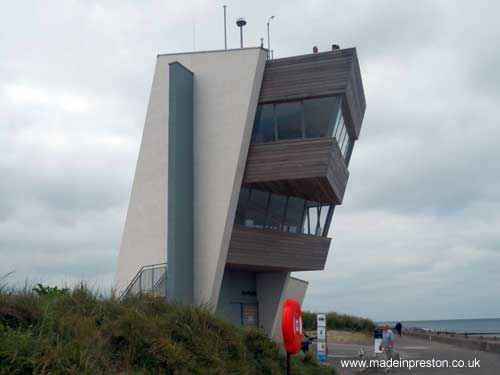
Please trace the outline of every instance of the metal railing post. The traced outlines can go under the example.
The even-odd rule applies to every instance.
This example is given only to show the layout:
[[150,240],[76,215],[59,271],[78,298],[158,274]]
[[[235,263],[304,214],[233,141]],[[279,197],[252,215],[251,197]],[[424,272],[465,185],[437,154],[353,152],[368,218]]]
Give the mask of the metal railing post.
[[142,292],[142,275],[143,273],[142,270],[139,276],[139,294],[143,293]]
[[154,296],[154,272],[155,268],[153,266],[152,270],[151,283],[151,292]]

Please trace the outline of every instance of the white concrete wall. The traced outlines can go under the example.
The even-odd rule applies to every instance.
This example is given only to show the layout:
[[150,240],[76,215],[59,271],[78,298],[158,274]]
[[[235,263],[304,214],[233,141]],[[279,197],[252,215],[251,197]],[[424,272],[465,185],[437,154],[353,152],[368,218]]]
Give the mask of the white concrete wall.
[[303,280],[288,276],[284,289],[283,293],[281,297],[282,301],[278,310],[274,330],[271,335],[276,342],[281,342],[283,341],[281,329],[281,321],[283,302],[288,298],[292,298],[297,300],[302,306],[306,291],[308,286],[308,282]]
[[157,63],[155,69],[139,155],[137,163],[123,235],[115,280],[115,288],[119,294],[130,282],[142,266],[166,262],[167,196],[167,178],[168,98],[168,70]]
[[194,302],[216,307],[240,188],[266,59],[266,50],[256,48],[231,50],[168,55],[160,55],[157,61],[143,137],[122,243],[115,286],[119,289],[125,287],[142,265],[164,262],[166,258],[167,202],[167,184],[168,64],[177,60],[194,73],[194,285]]
[[278,314],[284,301],[284,292],[288,282],[289,274],[288,272],[270,272],[268,273],[260,273],[256,274],[256,290],[258,299],[259,313],[259,326],[263,327],[270,336],[275,332],[278,319]]

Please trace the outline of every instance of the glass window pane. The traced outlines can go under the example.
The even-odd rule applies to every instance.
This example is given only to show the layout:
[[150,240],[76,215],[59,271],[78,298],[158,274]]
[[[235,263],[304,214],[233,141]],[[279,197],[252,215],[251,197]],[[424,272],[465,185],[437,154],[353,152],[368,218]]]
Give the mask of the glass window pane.
[[345,128],[344,123],[342,120],[340,131],[338,135],[338,137],[336,137],[339,146],[339,148],[341,144],[341,140],[344,135],[346,129]]
[[310,234],[310,229],[309,214],[308,216],[309,211],[307,207],[304,209],[303,216],[302,233],[306,234]]
[[267,224],[267,228],[274,230],[281,230],[281,226],[284,216],[285,212],[285,208],[287,197],[282,195],[275,194],[271,194],[271,197],[268,212]]
[[[316,230],[318,222],[319,210],[319,206],[313,206],[308,208],[309,223],[310,233],[308,234],[316,234]],[[310,202],[314,204],[316,203],[312,202]]]
[[323,97],[325,98],[320,98],[304,100],[304,117],[306,137],[323,137],[327,136],[328,131],[333,112],[335,108],[336,101],[336,97]]
[[336,116],[334,121],[333,130],[329,135],[332,137],[335,136],[336,133],[339,126],[340,121],[341,117],[341,112],[339,111]]
[[253,131],[252,140],[253,143],[259,143],[270,142],[275,141],[274,122],[274,118],[273,111],[274,111],[273,104],[264,104],[257,107]]
[[342,152],[343,155],[344,153],[344,145],[347,144],[348,136],[347,129],[346,129],[343,135],[339,145]]
[[242,188],[239,196],[235,219],[235,224],[242,225],[246,224],[245,223],[245,215],[246,205],[248,200],[249,194],[249,189],[243,188]]
[[332,137],[336,130],[341,119],[342,115],[341,105],[342,101],[342,97],[341,96],[337,96],[333,98],[335,99],[334,106],[332,109],[330,122],[327,135],[328,137]]
[[278,140],[293,139],[302,138],[302,107],[301,102],[289,102],[285,103],[276,104],[275,111],[276,109],[276,117],[278,132]]
[[342,153],[344,157],[345,158],[347,154],[347,151],[351,142],[349,134],[346,135],[343,145],[342,149],[343,147]]
[[339,118],[339,120],[336,126],[335,131],[333,135],[336,139],[339,139],[339,137],[344,126],[344,122],[342,114]]
[[323,232],[325,228],[327,216],[328,216],[328,212],[330,208],[330,206],[322,206],[321,209],[319,220],[319,226],[316,235],[321,236],[323,235]]
[[318,235],[319,218],[320,210],[320,206],[318,206],[310,208],[311,224],[311,234]]
[[285,219],[283,225],[283,230],[289,232],[295,233],[299,233],[301,229],[301,222],[303,214],[305,201],[302,199],[294,197],[289,197],[288,202]]
[[251,190],[250,197],[247,207],[245,221],[244,225],[250,227],[260,228],[264,228],[266,224],[267,208],[269,193],[256,190]]

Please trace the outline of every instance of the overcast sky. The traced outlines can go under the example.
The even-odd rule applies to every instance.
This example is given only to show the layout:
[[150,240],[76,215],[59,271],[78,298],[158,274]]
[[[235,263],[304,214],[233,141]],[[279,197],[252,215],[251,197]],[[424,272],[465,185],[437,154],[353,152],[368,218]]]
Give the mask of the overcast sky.
[[[227,1],[229,47],[238,47],[239,35],[234,22],[238,16],[246,16],[245,46],[257,46],[265,35],[268,16],[276,15],[271,25],[271,43],[277,57],[309,53],[314,45],[325,51],[334,43],[358,49],[367,105],[362,131],[351,160],[349,182],[343,205],[337,208],[330,233],[333,243],[325,271],[298,274],[311,282],[303,308],[353,313],[381,320],[500,317],[500,102],[500,48],[499,4],[492,1]],[[39,281],[56,285],[85,279],[98,288],[109,290],[113,278],[157,54],[223,48],[222,3],[205,1],[81,1],[2,1],[0,13],[0,275],[15,270],[10,282]]]

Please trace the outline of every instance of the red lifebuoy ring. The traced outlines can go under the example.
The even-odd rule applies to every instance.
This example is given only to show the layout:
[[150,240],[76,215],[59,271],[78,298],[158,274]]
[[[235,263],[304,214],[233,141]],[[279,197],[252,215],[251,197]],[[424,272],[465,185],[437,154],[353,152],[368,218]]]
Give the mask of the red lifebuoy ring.
[[282,316],[282,330],[284,345],[285,348],[288,353],[293,354],[297,353],[300,348],[302,339],[302,327],[301,308],[300,304],[297,300],[289,298],[284,302]]

